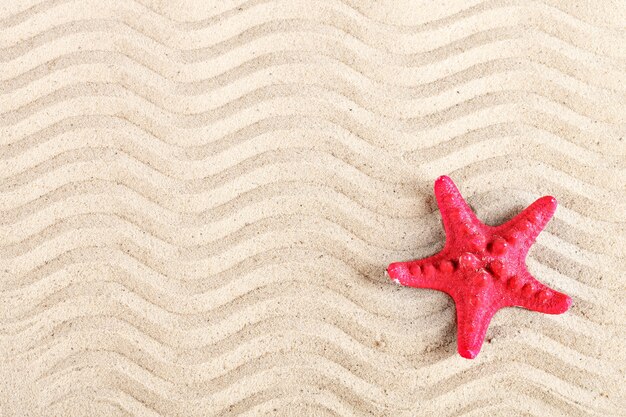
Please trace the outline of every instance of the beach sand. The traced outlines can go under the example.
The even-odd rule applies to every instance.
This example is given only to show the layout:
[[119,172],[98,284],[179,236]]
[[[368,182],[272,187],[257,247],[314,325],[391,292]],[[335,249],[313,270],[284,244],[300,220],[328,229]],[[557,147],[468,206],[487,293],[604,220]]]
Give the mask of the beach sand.
[[[425,1],[358,2],[353,0],[295,1],[103,1],[27,0],[0,4],[0,417],[9,416],[489,416],[623,416],[626,409],[626,8],[625,2]],[[444,245],[444,234],[431,186],[442,173],[452,177],[480,219],[489,224],[503,223],[541,195],[555,195],[560,207],[529,253],[527,267],[540,281],[574,298],[570,312],[554,316],[513,308],[501,310],[492,321],[480,356],[470,361],[457,355],[454,303],[444,293],[395,286],[384,274],[387,264],[432,255]]]

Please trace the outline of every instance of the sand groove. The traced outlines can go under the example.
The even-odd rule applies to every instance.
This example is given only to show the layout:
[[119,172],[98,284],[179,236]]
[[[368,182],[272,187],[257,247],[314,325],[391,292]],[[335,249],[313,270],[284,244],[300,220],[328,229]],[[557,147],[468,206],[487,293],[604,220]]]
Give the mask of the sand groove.
[[[618,416],[626,407],[625,311],[626,153],[626,12],[607,1],[577,8],[554,1],[489,0],[440,4],[338,0],[311,2],[268,0],[186,3],[184,8],[148,1],[47,0],[14,2],[0,7],[0,371],[0,415],[181,416],[325,415],[452,416],[509,415]],[[540,280],[573,296],[575,305],[567,315],[552,317],[509,308],[495,316],[480,357],[470,362],[457,356],[453,302],[439,293],[398,288],[382,275],[388,262],[430,255],[443,245],[443,232],[432,194],[432,181],[444,172],[456,180],[481,219],[494,224],[504,221],[542,194],[553,194],[562,205],[530,253],[528,267]]]

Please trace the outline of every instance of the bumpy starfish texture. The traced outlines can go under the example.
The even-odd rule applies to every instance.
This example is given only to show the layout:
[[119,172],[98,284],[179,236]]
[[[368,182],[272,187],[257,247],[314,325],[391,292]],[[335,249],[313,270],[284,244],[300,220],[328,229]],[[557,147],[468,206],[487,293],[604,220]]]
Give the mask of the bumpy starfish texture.
[[570,297],[547,287],[535,279],[526,269],[525,259],[529,249],[554,213],[557,205],[556,198],[549,196],[540,198],[507,223],[493,227],[480,222],[460,194],[456,186],[448,176],[442,176],[435,181],[435,194],[442,218],[446,237],[445,247],[438,253],[425,259],[390,264],[387,269],[390,278],[401,285],[442,291],[450,295],[456,304],[458,353],[465,358],[474,358],[480,351],[491,318],[501,308],[515,306],[550,314],[560,314],[568,310],[572,302]]

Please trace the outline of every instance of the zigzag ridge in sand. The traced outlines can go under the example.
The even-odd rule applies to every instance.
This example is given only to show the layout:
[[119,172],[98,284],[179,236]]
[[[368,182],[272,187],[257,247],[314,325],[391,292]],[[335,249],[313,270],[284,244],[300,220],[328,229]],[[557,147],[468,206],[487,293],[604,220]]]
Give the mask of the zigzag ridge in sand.
[[[409,201],[419,188],[410,184],[390,184],[372,177],[337,158],[320,158],[326,163],[337,166],[334,170],[327,168],[304,175],[296,170],[308,165],[300,161],[277,160],[276,166],[291,170],[289,175],[285,174],[279,182],[271,179],[276,167],[262,163],[260,167],[252,167],[246,174],[215,183],[210,189],[201,182],[197,190],[184,183],[188,191],[180,194],[168,193],[156,182],[128,173],[123,179],[111,169],[101,179],[97,171],[87,171],[91,176],[90,180],[72,179],[72,170],[67,173],[70,180],[51,175],[43,176],[40,181],[31,182],[31,188],[37,187],[37,192],[30,191],[23,185],[2,194],[7,201],[12,197],[17,201],[10,205],[0,205],[5,224],[33,214],[53,204],[58,207],[69,197],[97,195],[112,191],[116,196],[130,195],[140,199],[149,207],[149,211],[156,211],[179,223],[182,216],[190,216],[196,223],[203,219],[205,224],[212,219],[223,219],[228,211],[224,209],[237,210],[263,200],[262,192],[273,196],[291,188],[298,182],[316,194],[325,192],[337,195],[349,204],[379,215],[380,211],[372,207],[371,198],[388,187],[393,187],[399,195],[398,202],[408,204],[401,209],[404,215],[386,216],[390,219],[414,219],[416,206]],[[552,173],[551,188],[564,197],[586,199],[591,204],[601,204],[602,200],[619,197],[621,190],[607,189],[587,184],[553,169],[548,165],[535,162],[531,159],[508,160],[509,166],[506,170],[492,168],[496,162],[504,161],[504,157],[495,157],[469,164],[463,170],[482,168],[480,175],[468,177],[471,183],[487,179],[492,180],[504,172],[517,173],[530,183],[541,177],[539,171]],[[595,219],[615,224],[620,228],[622,207],[618,204],[602,214],[605,219]],[[340,172],[334,184],[324,184],[324,175],[333,172]],[[185,199],[191,198],[213,202],[188,206],[183,209]],[[351,187],[358,178],[364,183],[360,194],[351,191]],[[234,198],[222,196],[233,187],[240,187],[240,194]],[[250,177],[256,178],[257,183],[252,186],[244,186]],[[587,212],[577,210],[574,205],[574,211],[585,217],[591,217]],[[526,172],[520,173],[522,165],[527,167]],[[422,214],[432,211],[421,208]]]
[[[626,406],[622,381],[626,374],[623,293],[625,289],[626,184],[626,30],[594,12],[541,2],[482,1],[431,8],[432,15],[411,6],[400,20],[396,10],[339,0],[309,3],[262,0],[228,2],[190,14],[141,0],[90,2],[46,0],[7,5],[0,13],[0,374],[6,386],[0,392],[0,406],[17,414],[168,416],[319,415],[465,416],[514,413],[518,415],[617,416]],[[493,318],[483,350],[474,362],[456,356],[454,305],[445,294],[395,287],[382,274],[389,262],[428,256],[442,247],[444,235],[432,193],[432,181],[444,172],[454,178],[480,218],[489,224],[503,223],[540,195],[553,194],[561,206],[529,254],[528,267],[541,281],[572,296],[575,304],[565,316],[545,316],[519,309],[504,309]]]

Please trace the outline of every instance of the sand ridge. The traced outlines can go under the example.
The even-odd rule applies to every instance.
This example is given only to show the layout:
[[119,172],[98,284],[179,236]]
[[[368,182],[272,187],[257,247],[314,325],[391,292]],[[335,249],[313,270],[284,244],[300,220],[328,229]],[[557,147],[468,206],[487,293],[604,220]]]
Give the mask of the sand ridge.
[[[391,2],[250,0],[218,2],[98,1],[48,0],[5,2],[0,11],[0,416],[233,416],[237,415],[444,416],[514,415],[619,416],[626,407],[625,377],[626,209],[626,8],[618,2],[493,1]],[[518,309],[504,309],[494,317],[480,356],[471,362],[457,356],[454,305],[443,293],[396,287],[383,275],[387,263],[428,256],[443,247],[443,231],[432,191],[433,180],[441,174],[451,175],[480,219],[491,225],[504,222],[541,195],[554,195],[561,205],[529,254],[528,268],[540,281],[573,297],[574,307],[565,315],[549,316]]]

